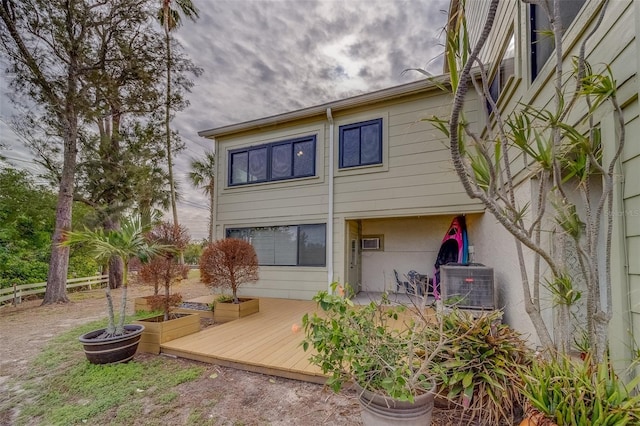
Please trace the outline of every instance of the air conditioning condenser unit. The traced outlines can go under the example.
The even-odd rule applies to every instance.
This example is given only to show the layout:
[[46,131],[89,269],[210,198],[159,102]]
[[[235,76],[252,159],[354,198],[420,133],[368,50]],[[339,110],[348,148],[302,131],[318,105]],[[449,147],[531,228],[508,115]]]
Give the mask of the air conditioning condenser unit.
[[443,301],[446,306],[457,307],[462,309],[491,310],[497,309],[497,292],[495,286],[493,268],[478,264],[447,264],[440,267],[441,280],[440,287],[441,296]]

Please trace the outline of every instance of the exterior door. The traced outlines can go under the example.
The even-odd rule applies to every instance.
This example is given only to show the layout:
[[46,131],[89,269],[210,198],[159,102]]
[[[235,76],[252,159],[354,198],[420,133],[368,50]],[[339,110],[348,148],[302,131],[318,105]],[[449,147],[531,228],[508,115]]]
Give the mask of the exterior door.
[[357,293],[361,291],[361,263],[360,240],[360,225],[359,221],[347,221],[347,236],[348,234],[347,243],[347,282],[353,289]]

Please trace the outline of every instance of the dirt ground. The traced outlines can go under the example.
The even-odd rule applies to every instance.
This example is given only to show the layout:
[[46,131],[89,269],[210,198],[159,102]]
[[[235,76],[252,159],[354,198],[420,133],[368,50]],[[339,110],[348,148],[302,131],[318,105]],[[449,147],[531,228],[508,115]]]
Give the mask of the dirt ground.
[[[166,424],[178,425],[185,424],[190,413],[195,409],[207,412],[214,425],[361,425],[360,410],[355,392],[348,389],[337,395],[320,385],[258,374],[207,364],[201,364],[207,369],[200,379],[185,383],[179,386],[181,405],[165,415]],[[30,363],[50,339],[67,330],[91,321],[106,317],[104,289],[71,294],[72,303],[49,306],[40,306],[41,300],[26,301],[16,306],[0,306],[0,408],[5,398],[19,398],[20,379],[28,369]],[[182,294],[184,300],[210,294],[210,290],[196,280],[192,279],[175,286],[174,290]],[[436,407],[432,424],[436,426],[457,424],[455,413],[448,410],[439,410]],[[128,291],[128,311],[133,313],[133,298],[149,294],[149,287],[131,286]],[[16,413],[0,413],[0,425],[11,425],[11,419]],[[114,300],[120,301],[120,290],[114,290]],[[184,363],[196,363],[184,359]],[[162,407],[150,407],[151,411]],[[144,354],[135,357],[153,356]]]

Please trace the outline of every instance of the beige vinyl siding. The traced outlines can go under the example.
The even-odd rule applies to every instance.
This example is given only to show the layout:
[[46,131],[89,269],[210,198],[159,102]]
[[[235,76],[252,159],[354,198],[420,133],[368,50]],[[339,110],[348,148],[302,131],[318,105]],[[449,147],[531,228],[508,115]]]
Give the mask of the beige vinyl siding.
[[[237,224],[263,218],[279,221],[294,217],[303,220],[307,216],[316,219],[327,211],[326,202],[328,192],[325,178],[326,140],[325,122],[320,121],[313,123],[288,127],[271,132],[255,133],[244,137],[223,138],[218,141],[219,152],[217,160],[219,165],[217,176],[217,199],[216,222],[221,223],[233,223]],[[316,176],[255,184],[228,186],[228,156],[230,151],[235,149],[291,139],[316,134]]]
[[[386,165],[337,170],[335,181],[335,212],[348,218],[361,217],[396,217],[414,214],[435,214],[443,211],[454,212],[480,211],[479,203],[470,200],[460,183],[451,164],[447,139],[424,119],[445,114],[450,104],[450,95],[443,93],[439,95],[394,102],[368,111],[359,111],[355,114],[342,114],[336,118],[336,144],[339,136],[338,126],[382,116],[386,133],[383,145],[386,156]],[[466,116],[473,116],[472,110]]]
[[[640,47],[635,43],[640,26],[640,2],[629,0],[609,1],[603,22],[586,43],[586,57],[596,72],[600,72],[609,66],[618,86],[618,102],[625,107],[625,114],[627,140],[622,160],[622,171],[624,175],[624,190],[622,194],[620,181],[616,182],[615,191],[613,246],[611,258],[612,274],[613,317],[610,327],[610,341],[613,361],[623,368],[627,367],[630,353],[640,341],[640,144],[637,137],[640,133],[637,72],[640,67]],[[529,5],[520,5],[518,10],[513,5],[520,2],[501,2],[495,26],[486,47],[481,56],[488,64],[497,57],[508,36],[509,22],[513,22],[516,36],[516,50],[515,79],[512,93],[508,92],[508,99],[501,99],[500,106],[507,113],[517,107],[517,102],[543,108],[553,109],[551,102],[554,91],[554,57],[543,67],[535,81],[531,82],[530,73]],[[564,73],[567,77],[572,68],[572,60],[578,53],[583,39],[594,30],[602,0],[588,0],[585,5],[563,37],[564,59]],[[488,6],[489,0],[467,1],[467,15],[472,21],[470,28],[474,42],[480,34]],[[611,144],[615,140],[616,122],[610,105],[605,103],[596,114],[596,119],[601,121],[603,132],[603,143]],[[574,110],[567,122],[574,122],[582,117],[587,110]],[[518,310],[510,311],[507,307],[506,320],[518,322]],[[612,145],[606,145],[605,152],[610,156],[613,149]],[[522,162],[522,158],[511,155],[512,162]],[[514,306],[518,299],[511,298],[510,305]],[[512,271],[513,280],[518,280],[516,271]],[[574,86],[573,81],[566,84],[566,89]],[[496,274],[502,274],[506,268],[502,267]],[[522,331],[527,330],[527,324],[522,324]],[[484,233],[488,224],[482,227]]]
[[242,287],[241,294],[262,297],[270,297],[309,300],[320,290],[327,288],[326,284],[326,268],[296,267],[282,267],[274,266],[266,267],[262,266],[259,271],[260,280],[257,285],[248,284]]
[[[216,220],[216,238],[224,238],[227,227],[242,227],[278,226],[321,223],[326,225],[328,191],[326,172],[327,143],[326,138],[326,120],[306,120],[286,126],[276,127],[269,131],[257,131],[220,138],[216,142],[217,147]],[[311,177],[228,187],[228,156],[230,150],[291,139],[316,134],[316,175]],[[248,284],[240,290],[240,294],[262,297],[272,297],[298,299],[309,299],[320,290],[326,288],[327,267],[260,266],[259,271],[259,282],[254,285]]]
[[624,150],[622,167],[624,174],[623,211],[616,214],[613,218],[624,221],[624,228],[625,232],[623,244],[626,244],[626,262],[628,278],[629,306],[624,308],[631,308],[631,321],[634,340],[631,344],[635,344],[631,349],[635,349],[640,341],[640,143],[638,143],[637,136],[640,132],[640,118],[638,118],[638,104],[637,99],[633,104],[625,108],[625,112],[631,112],[635,115],[631,118],[625,117],[628,123],[626,127],[628,138]]
[[[514,23],[520,3],[519,1],[502,1],[498,6],[494,23],[489,40],[493,42],[486,43],[481,52],[480,57],[484,64],[496,64],[500,57],[505,46],[504,42],[512,28],[516,31],[514,27]],[[466,2],[468,30],[472,47],[476,44],[485,24],[490,0],[474,0]]]

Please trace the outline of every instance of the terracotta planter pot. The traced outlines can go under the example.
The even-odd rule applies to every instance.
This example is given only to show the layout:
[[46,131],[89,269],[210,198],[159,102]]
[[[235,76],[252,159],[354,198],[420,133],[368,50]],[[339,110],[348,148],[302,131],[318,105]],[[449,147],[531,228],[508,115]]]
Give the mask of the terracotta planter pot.
[[138,351],[155,354],[160,354],[160,344],[200,331],[200,316],[197,314],[176,314],[172,313],[169,320],[164,321],[164,316],[160,315],[135,321],[135,324],[139,324],[144,326],[145,330],[141,337]]
[[434,393],[431,392],[415,397],[414,402],[400,401],[365,390],[356,384],[359,392],[359,400],[362,409],[361,416],[364,426],[388,426],[396,425],[409,426],[430,426],[434,404]]
[[240,304],[235,304],[231,302],[216,302],[214,306],[214,321],[219,322],[227,322],[259,312],[259,299],[246,299],[240,298]]
[[143,332],[145,328],[143,325],[135,324],[131,325],[125,325],[126,335],[103,338],[97,338],[104,333],[105,329],[94,330],[79,337],[79,341],[83,344],[85,354],[90,363],[95,364],[110,364],[127,362],[132,359],[136,352]]

